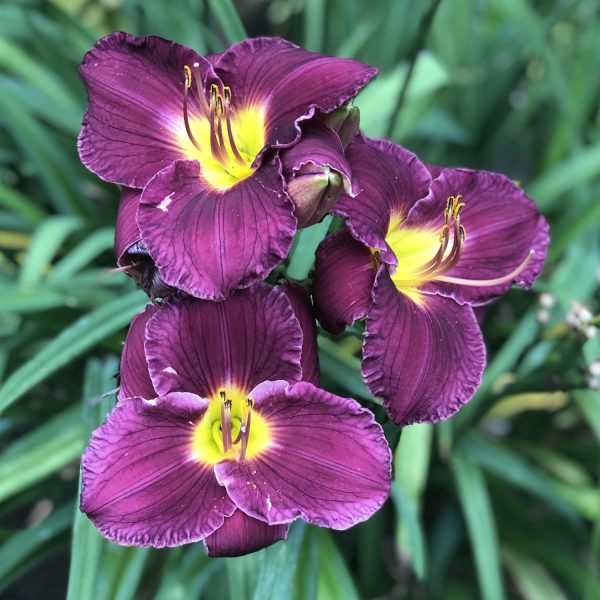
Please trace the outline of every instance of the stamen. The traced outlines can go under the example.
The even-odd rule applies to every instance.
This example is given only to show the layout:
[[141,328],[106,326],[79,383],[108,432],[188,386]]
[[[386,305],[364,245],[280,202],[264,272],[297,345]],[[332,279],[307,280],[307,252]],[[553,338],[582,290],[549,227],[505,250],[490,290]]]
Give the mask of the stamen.
[[225,109],[224,107],[226,125],[229,143],[235,158],[240,165],[245,165],[246,163],[238,150],[234,139],[230,120],[231,108],[230,108],[232,96],[230,87],[226,86],[223,89]]
[[247,417],[240,430],[241,438],[241,446],[239,462],[244,462],[248,444],[250,431],[251,420],[252,410],[254,402],[252,398],[248,396],[247,401]]
[[526,268],[535,253],[535,250],[531,249],[528,255],[516,269],[504,276],[493,279],[473,280],[441,275],[434,278],[439,281],[461,285],[480,287],[490,287],[500,285],[511,282],[515,278]]
[[196,140],[191,130],[188,113],[188,91],[191,86],[193,79],[191,70],[186,64],[184,67],[185,78],[184,89],[183,112],[185,129],[190,140],[197,150],[201,150],[200,146]]
[[226,156],[223,150],[222,146],[220,146],[217,138],[216,121],[216,116],[217,98],[220,97],[218,93],[216,84],[211,85],[211,93],[210,114],[209,118],[210,126],[210,140],[211,152],[213,156],[219,163],[224,164],[226,163]]
[[216,109],[217,123],[216,130],[218,143],[222,151],[226,154],[224,139],[222,128],[222,117],[224,113],[223,102],[223,98],[219,94],[216,99]]
[[221,427],[223,446],[223,451],[226,453],[232,447],[231,424],[231,408],[232,404],[231,400],[227,399],[226,393],[224,388],[220,388],[219,393],[221,400]]

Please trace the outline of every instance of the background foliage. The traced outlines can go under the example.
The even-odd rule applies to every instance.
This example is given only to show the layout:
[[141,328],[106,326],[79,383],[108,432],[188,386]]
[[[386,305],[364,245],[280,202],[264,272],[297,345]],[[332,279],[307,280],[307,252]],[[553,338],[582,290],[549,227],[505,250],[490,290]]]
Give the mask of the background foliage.
[[[516,598],[537,599],[600,598],[600,501],[599,478],[600,398],[589,386],[587,366],[600,357],[600,336],[590,341],[564,322],[575,300],[598,312],[600,248],[600,114],[600,9],[596,0],[369,0],[239,0],[236,10],[229,0],[6,0],[0,4],[0,562],[0,596],[8,598],[62,598],[67,587],[69,599],[314,598]],[[74,145],[86,100],[76,67],[96,38],[119,28],[139,34],[154,33],[192,46],[201,53],[218,51],[246,35],[279,34],[316,51],[356,58],[381,67],[380,77],[358,98],[364,131],[370,136],[390,136],[431,162],[501,171],[520,181],[552,223],[552,245],[547,266],[533,293],[514,290],[486,312],[484,327],[490,361],[483,385],[472,402],[449,422],[405,428],[401,434],[368,398],[359,374],[359,332],[319,339],[325,387],[358,398],[376,410],[396,451],[392,500],[371,520],[341,534],[296,524],[288,542],[241,559],[207,560],[201,544],[161,551],[118,547],[103,540],[77,509],[79,456],[91,432],[114,402],[115,374],[126,325],[146,300],[125,275],[111,270],[117,188],[103,184],[80,165]],[[287,272],[300,280],[310,272],[316,245],[330,225],[328,221],[299,235]],[[539,292],[552,293],[555,305],[540,314]]]

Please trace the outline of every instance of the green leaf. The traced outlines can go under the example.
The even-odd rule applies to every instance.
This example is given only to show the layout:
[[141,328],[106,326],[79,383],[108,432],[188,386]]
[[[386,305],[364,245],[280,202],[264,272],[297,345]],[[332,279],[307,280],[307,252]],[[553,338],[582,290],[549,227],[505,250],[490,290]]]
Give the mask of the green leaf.
[[100,229],[91,234],[72,250],[53,267],[47,279],[49,283],[63,282],[67,281],[102,253],[113,248],[114,242],[114,228],[109,227]]
[[415,424],[403,428],[399,443],[394,453],[394,482],[392,490],[392,497],[396,505],[398,517],[396,527],[396,542],[401,554],[406,553],[411,557],[413,568],[419,578],[423,578],[426,570],[425,538],[420,518],[421,510],[421,495],[426,485],[429,464],[433,426],[428,424]]
[[209,6],[217,21],[221,27],[227,39],[230,44],[245,39],[247,34],[234,6],[232,0],[208,0]]
[[397,534],[396,539],[398,548],[402,551],[406,552],[410,555],[413,569],[420,579],[425,578],[426,568],[426,559],[425,538],[423,530],[418,514],[415,500],[404,490],[400,482],[393,481],[391,493],[398,515]]
[[295,245],[290,253],[288,265],[286,271],[286,275],[290,278],[298,280],[303,280],[307,278],[315,262],[315,253],[320,243],[326,236],[333,218],[327,215],[321,222],[306,228],[300,230],[296,235]]
[[319,353],[319,361],[322,373],[348,392],[352,396],[363,398],[369,398],[376,402],[377,400],[372,398],[364,383],[360,374],[360,359],[348,353],[341,345],[337,344],[332,340],[324,336],[318,336],[317,340]]
[[484,477],[480,469],[472,462],[454,453],[451,463],[455,478],[460,503],[466,521],[476,565],[480,590],[483,600],[501,600],[506,597],[501,575],[496,528],[492,509]]
[[[67,595],[67,600],[94,600],[94,586],[103,539],[90,521],[79,509],[77,502],[73,518],[73,532],[71,548],[71,557]],[[111,357],[103,362],[94,358],[89,360],[86,365],[82,403],[83,421],[82,444],[87,444],[92,430],[99,426],[105,415],[106,403],[101,403],[101,396],[113,386],[114,376],[118,368],[118,359]],[[81,492],[81,474],[79,484],[79,495]]]
[[326,529],[313,529],[312,534],[317,538],[320,548],[320,562],[317,583],[317,600],[359,600],[359,596],[350,573],[337,547],[331,537],[330,532]]
[[524,600],[567,600],[567,596],[541,563],[513,549],[504,548],[502,554],[504,562],[521,596]]
[[497,476],[535,495],[573,523],[577,523],[579,519],[572,507],[561,497],[551,479],[504,445],[489,440],[472,430],[459,443],[460,450],[466,454],[470,460],[474,461]]
[[304,40],[303,47],[314,52],[321,52],[324,39],[324,27],[326,22],[325,13],[325,0],[306,0],[304,12]]
[[0,205],[21,215],[30,225],[35,226],[39,225],[47,216],[43,210],[29,198],[17,189],[9,187],[0,182]]
[[545,211],[555,207],[565,193],[569,192],[575,187],[592,179],[600,174],[600,147],[596,145],[580,150],[566,160],[544,174],[527,186],[528,193],[531,197],[536,198],[541,211]]
[[41,548],[49,543],[57,536],[68,529],[70,523],[73,508],[71,504],[60,507],[44,520],[37,524],[16,533],[0,546],[0,590],[10,583],[10,575],[17,569],[22,568],[28,559],[32,559]]
[[0,412],[5,409],[49,375],[85,352],[106,337],[126,326],[134,315],[144,307],[146,298],[141,292],[136,291],[102,306],[81,318],[64,330],[35,356],[10,375],[0,389]]
[[74,407],[60,413],[33,431],[14,442],[0,454],[0,501],[5,499],[22,490],[61,468],[78,457],[83,449],[82,432],[82,425],[78,410]]
[[81,227],[82,222],[79,218],[71,216],[54,216],[45,220],[34,233],[19,275],[19,284],[23,287],[34,287],[41,281],[55,254],[65,239],[73,232]]

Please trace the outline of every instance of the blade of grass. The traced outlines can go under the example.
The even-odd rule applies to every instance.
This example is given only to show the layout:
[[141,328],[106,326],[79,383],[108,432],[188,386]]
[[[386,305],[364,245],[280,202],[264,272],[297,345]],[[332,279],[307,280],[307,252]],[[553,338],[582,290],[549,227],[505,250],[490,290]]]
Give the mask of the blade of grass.
[[[73,519],[73,529],[71,549],[71,558],[68,583],[67,600],[94,600],[94,586],[103,539],[93,525],[79,509],[76,503]],[[118,368],[118,359],[111,357],[103,362],[94,358],[90,359],[86,364],[82,404],[83,422],[82,443],[86,445],[92,431],[100,424],[104,417],[103,404],[99,401],[103,393],[114,385],[113,377]],[[79,480],[79,493],[81,493],[81,474]]]
[[10,577],[12,572],[17,569],[22,568],[24,563],[38,552],[40,548],[52,541],[55,537],[67,530],[69,526],[73,508],[71,503],[60,507],[45,519],[36,525],[18,532],[11,536],[0,547],[0,592],[10,583]]
[[298,280],[303,280],[307,278],[315,262],[315,252],[320,243],[326,236],[333,218],[327,215],[321,222],[304,229],[300,230],[297,234],[296,242],[290,255],[288,265],[286,271],[286,275],[290,278]]
[[40,225],[33,235],[19,275],[19,284],[24,287],[33,287],[41,281],[56,252],[68,236],[82,226],[82,220],[73,216],[55,216],[47,219]]
[[134,315],[142,309],[146,299],[142,292],[136,291],[102,306],[81,318],[64,330],[35,356],[10,375],[0,389],[0,413],[49,375],[89,349],[106,337],[126,326]]
[[73,407],[60,413],[36,429],[11,444],[0,455],[0,501],[4,500],[61,468],[78,457],[83,448],[82,433],[82,426],[78,410]]
[[51,283],[68,280],[102,253],[113,248],[114,240],[114,230],[111,226],[97,230],[87,237],[77,246],[72,250],[53,267],[48,277],[48,282]]
[[470,459],[501,478],[531,493],[550,505],[556,511],[572,523],[577,523],[579,520],[577,514],[573,509],[561,496],[557,491],[550,478],[532,466],[520,456],[505,446],[487,439],[475,431],[471,431],[461,439],[458,446]]
[[247,33],[231,0],[208,0],[208,4],[212,13],[222,29],[228,42],[232,44],[247,37]]
[[505,598],[505,594],[500,567],[497,535],[493,512],[484,478],[480,469],[473,463],[455,453],[451,461],[451,465],[455,478],[460,503],[466,521],[477,570],[479,586],[483,600],[501,600]]

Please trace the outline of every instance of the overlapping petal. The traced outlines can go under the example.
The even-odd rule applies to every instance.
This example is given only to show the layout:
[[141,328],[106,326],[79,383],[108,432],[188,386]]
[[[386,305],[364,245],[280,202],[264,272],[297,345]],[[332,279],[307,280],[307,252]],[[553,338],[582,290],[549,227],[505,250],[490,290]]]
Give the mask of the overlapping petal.
[[198,297],[221,300],[234,288],[245,287],[265,277],[288,254],[296,228],[292,204],[283,189],[278,169],[278,162],[275,158],[253,175],[227,190],[218,193],[202,180],[199,164],[195,161],[178,161],[155,176],[146,187],[142,195],[137,215],[143,242],[159,268],[164,282]]
[[306,227],[318,222],[333,208],[343,190],[353,195],[357,193],[359,189],[352,189],[351,170],[344,154],[342,143],[336,132],[321,121],[313,120],[302,127],[302,137],[298,143],[282,153],[283,173],[287,182],[287,190],[295,206],[295,213],[299,227]]
[[222,525],[225,518],[233,514],[235,507],[224,489],[216,482],[212,468],[203,465],[191,457],[191,437],[194,423],[200,418],[206,408],[206,402],[192,394],[173,394],[150,403],[140,398],[131,398],[116,407],[102,426],[95,431],[83,458],[82,467],[83,486],[81,508],[104,536],[123,545],[153,546],[157,547],[174,546],[203,539]]
[[287,538],[288,525],[270,525],[265,522],[249,516],[238,509],[231,516],[226,518],[222,526],[204,540],[209,556],[214,557],[218,556],[229,557],[239,556],[251,553],[270,545],[276,542]]
[[124,187],[121,192],[121,196],[115,228],[115,254],[118,266],[125,266],[124,257],[129,247],[140,240],[140,234],[136,219],[136,215],[141,195],[141,190]]
[[[85,166],[105,180],[140,189],[159,171],[183,156],[177,141],[177,133],[183,128],[182,109],[184,82],[184,66],[196,63],[205,78],[213,66],[191,49],[155,36],[140,38],[119,31],[103,38],[86,54],[79,72],[88,90],[89,106],[84,117],[78,145],[81,160]],[[192,96],[189,101],[194,104]]]
[[505,176],[495,173],[465,169],[443,169],[432,184],[429,197],[418,202],[409,214],[405,226],[414,228],[425,227],[441,228],[444,222],[443,215],[447,197],[461,195],[461,200],[465,205],[461,213],[461,223],[466,231],[466,241],[462,247],[459,263],[444,275],[472,280],[492,280],[511,273],[527,258],[531,250],[535,252],[524,270],[510,282],[492,286],[468,286],[436,282],[436,288],[460,302],[483,304],[503,293],[515,282],[527,288],[534,282],[541,270],[546,257],[549,242],[547,222],[524,192]]
[[273,524],[287,523],[299,517],[311,523],[338,529],[345,529],[369,517],[383,504],[389,492],[390,464],[390,452],[381,428],[374,420],[373,415],[353,400],[338,397],[305,382],[290,385],[280,381],[264,383],[252,392],[256,409],[268,424],[272,440],[267,450],[243,463],[227,460],[216,465],[215,474],[233,500],[244,512]]
[[300,363],[302,344],[302,332],[289,301],[283,292],[264,284],[258,284],[249,289],[232,295],[224,302],[220,303],[189,298],[176,302],[164,302],[162,308],[149,320],[146,331],[146,353],[151,378],[157,392],[164,394],[174,391],[193,392],[207,398],[215,397],[219,388],[231,386],[247,393],[260,382],[271,379],[298,381],[301,377]]
[[433,422],[449,417],[470,399],[480,382],[485,362],[485,350],[481,333],[472,309],[469,305],[460,305],[453,300],[439,295],[420,294],[420,303],[397,291],[386,269],[382,267],[376,279],[373,295],[373,302],[367,317],[362,366],[363,377],[372,395],[383,398],[385,407],[394,422],[403,425],[419,422]]
[[256,38],[242,41],[226,50],[215,64],[215,70],[223,82],[231,87],[234,104],[241,100],[247,106],[265,106],[266,120],[266,147],[288,147],[300,139],[300,122],[313,116],[317,110],[330,112],[354,96],[377,74],[377,69],[353,60],[325,56],[302,49],[289,42],[279,38]]
[[360,242],[355,240],[348,229],[341,229],[326,237],[319,246],[316,253],[316,264],[313,281],[313,292],[316,314],[322,326],[332,333],[340,333],[347,325],[351,325],[355,320],[365,316],[371,303],[371,292],[377,271],[376,263],[370,250]]
[[388,141],[369,139],[359,135],[348,147],[346,153],[356,184],[361,191],[355,198],[343,195],[332,210],[333,214],[346,217],[348,226],[356,238],[371,248],[378,249],[382,260],[392,266],[398,262],[385,240],[392,213],[399,221],[405,218],[417,200],[428,195],[431,177],[427,169],[412,152]]
[[150,318],[156,313],[157,309],[154,305],[148,305],[143,312],[136,315],[131,322],[120,360],[120,387],[118,395],[119,402],[126,398],[139,397],[149,400],[155,398],[157,395],[149,375],[148,366],[144,347],[146,326]]
[[287,281],[279,287],[287,296],[292,306],[294,313],[300,324],[303,336],[301,361],[302,373],[302,380],[318,385],[320,379],[317,340],[317,332],[315,318],[312,304],[307,290],[300,284],[291,281]]

